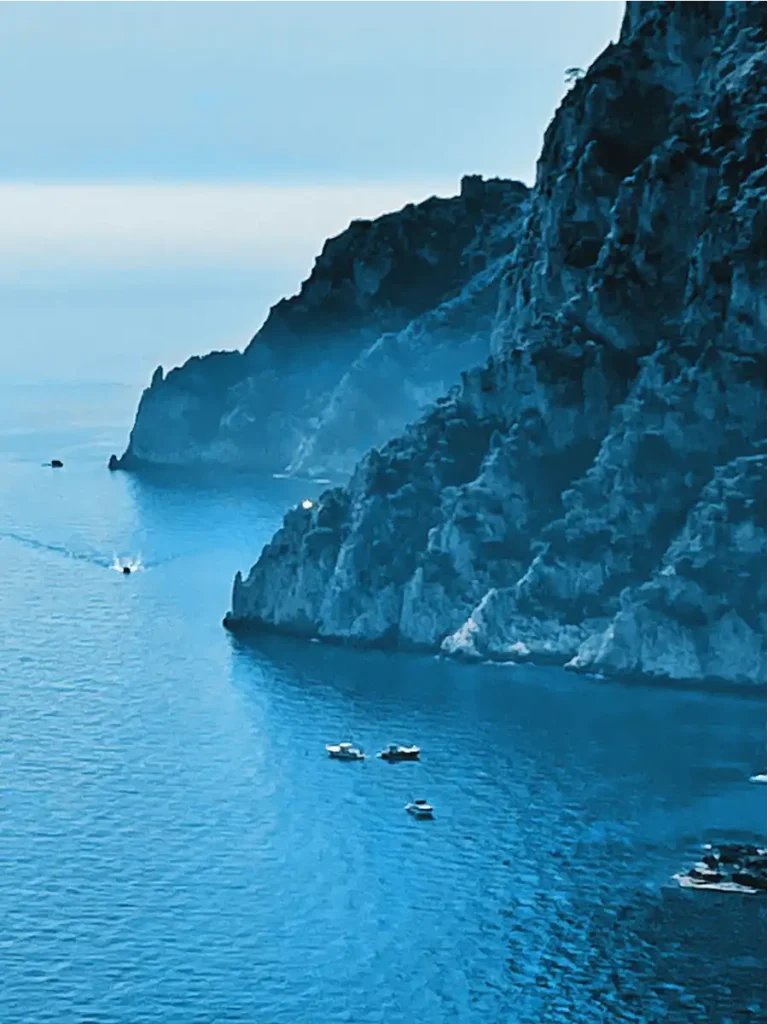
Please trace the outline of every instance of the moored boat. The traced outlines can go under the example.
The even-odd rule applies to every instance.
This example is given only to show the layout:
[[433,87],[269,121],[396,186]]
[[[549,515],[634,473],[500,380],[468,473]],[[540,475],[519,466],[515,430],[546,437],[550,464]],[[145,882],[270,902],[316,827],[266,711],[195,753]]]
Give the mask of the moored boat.
[[414,745],[406,746],[395,744],[389,744],[385,749],[378,753],[377,757],[391,762],[404,761],[412,761],[419,760],[420,756],[420,748]]
[[426,800],[415,800],[405,805],[405,810],[410,814],[418,819],[431,819],[434,815],[434,809]]
[[686,873],[680,872],[673,876],[681,887],[692,889],[706,889],[725,892],[757,893],[766,891],[766,852],[765,848],[743,843],[725,843],[717,845],[707,844],[703,848],[701,859]]
[[331,758],[346,761],[357,761],[365,759],[365,755],[362,749],[357,747],[350,743],[345,742],[343,743],[326,745],[326,749]]

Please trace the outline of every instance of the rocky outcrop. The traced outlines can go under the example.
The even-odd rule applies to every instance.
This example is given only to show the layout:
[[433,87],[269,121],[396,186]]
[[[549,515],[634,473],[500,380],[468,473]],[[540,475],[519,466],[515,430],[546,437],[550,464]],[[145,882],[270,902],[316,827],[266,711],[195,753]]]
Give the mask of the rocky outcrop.
[[[458,379],[458,372],[487,356],[505,256],[513,246],[528,188],[518,182],[469,176],[462,180],[460,195],[449,199],[434,198],[373,221],[355,221],[340,236],[328,240],[298,295],[278,303],[244,353],[222,352],[194,358],[166,375],[159,367],[142,397],[126,454],[110,462],[110,468],[138,468],[149,465],[208,465],[267,470],[326,471],[329,467],[346,474],[370,445],[388,439]],[[372,415],[371,400],[386,392],[386,409],[379,418]]]
[[232,628],[277,628],[351,642],[427,647],[460,657],[547,660],[581,670],[758,683],[765,679],[764,503],[756,499],[765,460],[756,454],[765,433],[765,6],[755,3],[650,3],[628,3],[619,41],[607,49],[569,93],[547,131],[534,188],[516,244],[504,262],[488,363],[463,374],[460,384],[403,435],[363,459],[346,489],[328,491],[311,510],[294,510],[245,580],[238,576],[227,621]]
[[672,542],[649,581],[623,590],[617,614],[604,632],[596,632],[583,645],[569,666],[576,669],[629,676],[656,676],[678,680],[729,679],[744,684],[766,682],[765,636],[766,632],[766,455],[739,458],[719,469],[690,512],[683,530]]

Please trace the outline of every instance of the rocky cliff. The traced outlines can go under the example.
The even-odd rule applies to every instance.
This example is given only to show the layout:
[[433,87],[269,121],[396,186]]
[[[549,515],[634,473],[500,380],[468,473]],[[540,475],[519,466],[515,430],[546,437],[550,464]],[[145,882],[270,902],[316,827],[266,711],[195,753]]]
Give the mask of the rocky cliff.
[[426,647],[459,657],[550,660],[580,671],[760,683],[765,677],[765,465],[765,5],[752,3],[628,3],[619,41],[601,55],[567,95],[546,134],[533,191],[513,251],[505,259],[488,363],[463,374],[462,382],[402,435],[361,460],[346,488],[327,491],[311,509],[293,509],[246,579],[237,574],[228,626],[279,629],[349,642]]
[[127,451],[109,467],[133,469],[148,465],[214,465],[253,469],[349,472],[369,446],[387,440],[458,379],[459,372],[487,356],[505,256],[512,249],[528,189],[518,182],[469,176],[462,179],[460,195],[449,199],[434,198],[373,221],[355,221],[340,236],[328,240],[298,295],[278,303],[244,352],[221,352],[194,358],[165,376],[160,367],[142,396]]

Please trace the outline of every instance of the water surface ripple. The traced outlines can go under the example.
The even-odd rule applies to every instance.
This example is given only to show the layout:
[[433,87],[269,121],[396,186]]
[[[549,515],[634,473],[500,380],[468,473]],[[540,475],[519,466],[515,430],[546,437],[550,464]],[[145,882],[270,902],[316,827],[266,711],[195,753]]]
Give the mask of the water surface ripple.
[[[633,1021],[720,1024],[764,1019],[764,902],[758,898],[680,891],[668,882],[708,837],[765,837],[765,790],[745,780],[763,766],[764,705],[742,697],[600,683],[545,669],[455,666],[427,658],[353,652],[273,638],[246,645],[220,629],[233,572],[250,564],[288,503],[304,496],[307,485],[271,480],[232,483],[215,492],[188,479],[140,480],[104,471],[104,430],[71,438],[37,432],[2,439],[0,531],[0,913],[0,1021],[4,1024],[235,1024],[406,1024],[561,1024]],[[418,742],[425,752],[422,764],[335,764],[324,755],[325,742],[353,738],[371,753],[387,741]],[[402,807],[414,797],[428,798],[437,808],[434,822],[413,822]],[[127,577],[109,570],[115,557],[140,557],[144,571]],[[51,453],[66,459],[63,472],[40,468]]]

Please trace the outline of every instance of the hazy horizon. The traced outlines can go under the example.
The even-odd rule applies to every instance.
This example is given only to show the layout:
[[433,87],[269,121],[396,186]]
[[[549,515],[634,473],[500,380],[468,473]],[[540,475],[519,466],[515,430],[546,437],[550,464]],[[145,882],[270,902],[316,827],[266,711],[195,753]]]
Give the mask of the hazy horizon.
[[339,233],[356,217],[373,217],[434,194],[455,194],[464,173],[520,178],[531,184],[544,131],[565,91],[564,68],[589,63],[618,32],[623,4],[602,0],[589,3],[538,3],[286,4],[9,4],[0,9],[0,88],[15,100],[0,113],[0,218],[0,297],[6,316],[0,371],[13,381],[33,378],[115,380],[140,388],[158,362],[169,367],[213,348],[243,348],[277,300],[298,291],[326,237]]

